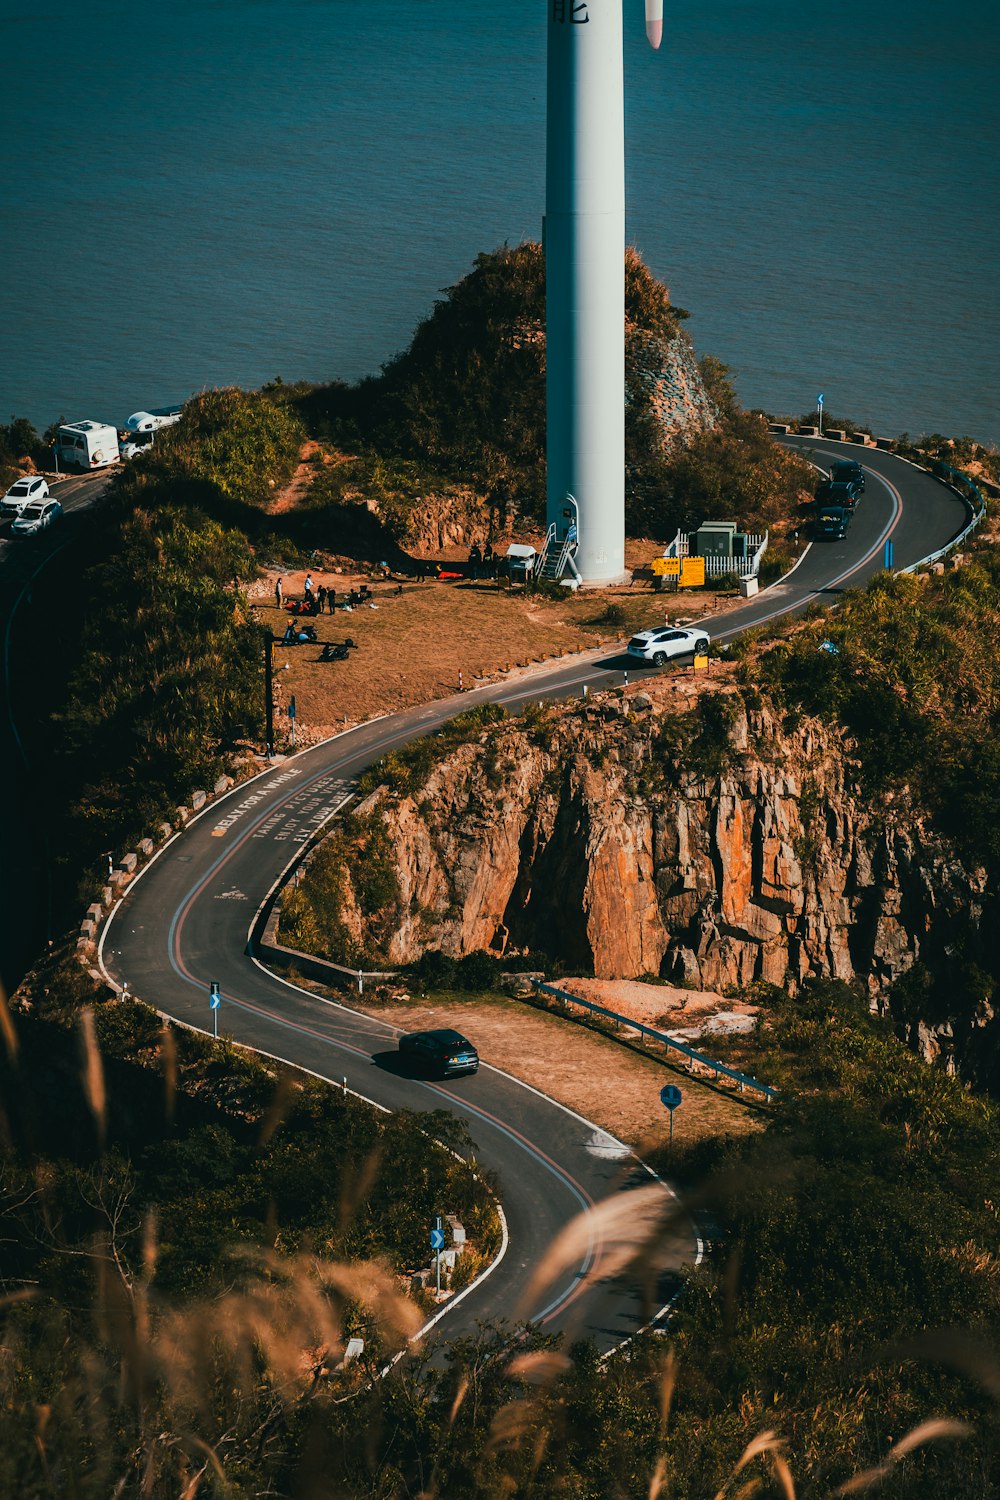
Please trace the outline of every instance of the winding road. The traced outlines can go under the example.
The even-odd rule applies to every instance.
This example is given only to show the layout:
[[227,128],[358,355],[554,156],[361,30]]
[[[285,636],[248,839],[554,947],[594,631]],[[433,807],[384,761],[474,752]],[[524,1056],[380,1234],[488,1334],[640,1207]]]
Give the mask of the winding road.
[[[500,1182],[509,1235],[506,1251],[492,1273],[449,1313],[443,1325],[450,1337],[470,1333],[478,1320],[529,1315],[543,1326],[589,1337],[607,1351],[668,1310],[682,1264],[695,1258],[697,1238],[666,1184],[659,1185],[667,1229],[645,1262],[653,1261],[652,1291],[634,1275],[607,1275],[607,1248],[595,1230],[568,1267],[528,1306],[523,1304],[526,1282],[556,1234],[576,1215],[608,1197],[651,1186],[653,1175],[623,1144],[530,1087],[485,1064],[476,1076],[441,1084],[406,1075],[397,1053],[395,1028],[349,1007],[317,998],[266,971],[249,953],[249,934],[259,907],[317,830],[337,812],[358,773],[387,752],[431,731],[453,715],[489,699],[515,710],[530,700],[571,695],[622,681],[622,656],[593,651],[561,664],[365,724],[278,764],[211,804],[142,871],[105,925],[101,960],[115,981],[179,1022],[210,1032],[209,983],[222,986],[221,1030],[233,1040],[352,1090],[385,1108],[447,1109],[467,1123],[480,1161]],[[963,503],[938,481],[890,455],[812,439],[790,439],[819,465],[847,452],[863,458],[869,483],[847,540],[813,545],[787,579],[711,622],[708,632],[718,641],[819,600],[832,603],[843,590],[861,585],[882,565],[885,540],[893,538],[896,567],[905,568],[953,539],[968,516]],[[628,666],[632,682],[652,671]]]

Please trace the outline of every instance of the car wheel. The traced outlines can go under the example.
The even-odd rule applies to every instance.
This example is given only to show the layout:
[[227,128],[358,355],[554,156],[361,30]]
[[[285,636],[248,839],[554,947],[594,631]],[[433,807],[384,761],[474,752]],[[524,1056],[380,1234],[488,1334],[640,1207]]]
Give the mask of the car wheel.
[[696,654],[709,651],[710,643],[709,638],[701,638],[696,642],[695,649]]
[[653,653],[652,660],[653,665],[657,667],[661,667],[666,664],[667,656],[661,651]]

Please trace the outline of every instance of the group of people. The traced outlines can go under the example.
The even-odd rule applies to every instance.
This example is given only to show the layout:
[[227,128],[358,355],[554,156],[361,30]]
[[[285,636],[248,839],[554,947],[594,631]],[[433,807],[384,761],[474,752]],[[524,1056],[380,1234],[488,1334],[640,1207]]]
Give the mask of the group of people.
[[468,560],[472,579],[496,578],[499,559],[493,549],[491,542],[487,541],[482,550],[475,541],[470,548]]
[[311,574],[307,573],[303,586],[302,599],[289,598],[285,600],[283,582],[281,576],[275,581],[274,591],[276,605],[279,609],[283,607],[295,614],[311,616],[324,613],[324,607],[330,614],[334,613],[337,606],[337,590],[333,587],[328,588],[322,584],[316,589]]
[[[307,574],[303,586],[302,598],[284,598],[283,578],[276,579],[274,590],[276,606],[299,616],[314,616],[323,614],[325,608],[330,615],[338,608],[337,588],[320,585],[315,588],[311,574]],[[350,590],[342,599],[339,608],[350,610],[372,602],[371,588],[366,584],[361,584],[359,588]]]

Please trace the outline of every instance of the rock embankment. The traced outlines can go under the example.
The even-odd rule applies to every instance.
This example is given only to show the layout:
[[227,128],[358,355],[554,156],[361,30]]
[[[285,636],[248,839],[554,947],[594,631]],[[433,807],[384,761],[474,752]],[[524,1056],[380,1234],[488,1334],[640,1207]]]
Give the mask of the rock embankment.
[[[371,808],[384,823],[394,852],[400,902],[387,956],[396,964],[413,961],[429,948],[457,957],[476,951],[529,950],[602,978],[658,976],[701,989],[729,991],[761,980],[794,988],[808,977],[862,978],[874,1002],[918,960],[931,964],[960,933],[974,933],[983,922],[986,873],[964,865],[902,798],[872,802],[860,793],[857,764],[842,736],[814,719],[786,728],[767,706],[749,708],[732,688],[689,699],[667,682],[659,706],[645,693],[626,701],[612,694],[575,708],[553,707],[528,721],[505,720],[449,752],[411,795],[376,794]],[[365,921],[350,893],[352,921]]]
[[627,405],[647,406],[653,418],[664,452],[669,453],[701,433],[713,430],[720,424],[718,411],[705,386],[692,343],[683,329],[669,339],[632,327],[626,333]]

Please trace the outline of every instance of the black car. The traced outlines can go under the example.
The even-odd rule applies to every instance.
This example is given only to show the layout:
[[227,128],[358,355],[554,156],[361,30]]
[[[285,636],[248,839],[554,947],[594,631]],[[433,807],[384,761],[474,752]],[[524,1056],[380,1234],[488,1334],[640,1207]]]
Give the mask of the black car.
[[429,1069],[446,1077],[467,1073],[475,1073],[480,1065],[477,1050],[464,1036],[452,1029],[436,1029],[427,1031],[404,1034],[399,1041],[399,1052],[425,1063]]
[[842,507],[853,511],[859,501],[861,491],[855,480],[843,481],[825,480],[818,485],[814,496],[819,508],[831,505]]
[[855,482],[862,493],[865,489],[865,472],[863,467],[857,460],[843,459],[834,462],[831,468],[830,478],[834,483]]
[[839,505],[823,505],[819,507],[814,526],[814,534],[817,539],[836,540],[846,537],[851,523],[852,513],[849,508]]

